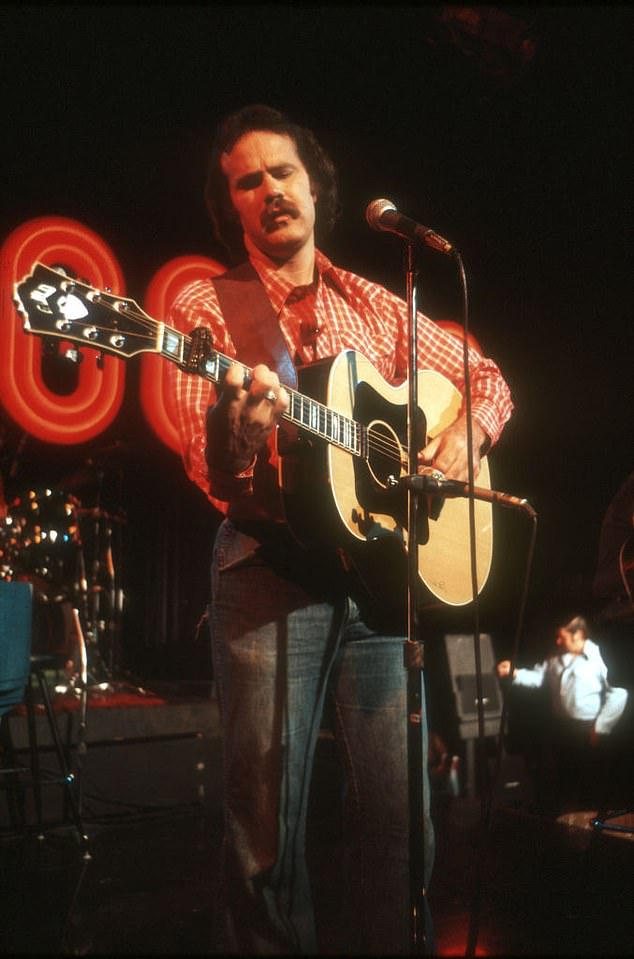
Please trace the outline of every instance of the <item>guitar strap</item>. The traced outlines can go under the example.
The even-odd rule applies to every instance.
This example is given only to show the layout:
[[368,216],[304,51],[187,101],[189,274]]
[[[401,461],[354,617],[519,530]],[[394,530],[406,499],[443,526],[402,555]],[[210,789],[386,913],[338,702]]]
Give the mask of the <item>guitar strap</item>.
[[264,363],[276,371],[282,383],[294,390],[297,386],[297,373],[280,328],[276,314],[254,267],[248,261],[212,279],[223,315],[240,361],[251,367],[259,363]]
[[[276,314],[257,273],[248,261],[212,279],[226,325],[234,344],[239,361],[251,367],[259,363],[263,363],[276,371],[282,384],[294,389],[298,386],[297,373],[283,337]],[[239,498],[230,505],[228,517],[247,532],[262,512],[266,514],[272,506],[274,512],[280,514],[284,512],[278,481],[278,471],[270,465],[268,456],[257,458],[255,469],[258,480],[254,487],[254,496]],[[280,449],[280,434],[277,441]]]

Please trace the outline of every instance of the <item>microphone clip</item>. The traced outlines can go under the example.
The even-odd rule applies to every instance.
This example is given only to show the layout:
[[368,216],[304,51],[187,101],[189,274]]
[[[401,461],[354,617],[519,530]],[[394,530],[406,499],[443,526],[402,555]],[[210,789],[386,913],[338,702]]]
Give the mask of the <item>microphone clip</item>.
[[432,467],[423,467],[420,473],[412,475],[405,475],[397,478],[390,474],[387,479],[387,486],[393,489],[397,487],[404,488],[419,493],[434,495],[459,496],[464,494],[465,484],[458,481],[448,480],[441,471]]
[[389,488],[394,489],[400,487],[419,494],[435,495],[447,498],[454,498],[458,497],[467,498],[473,496],[474,499],[497,504],[508,508],[524,510],[532,518],[537,518],[535,511],[525,498],[521,498],[504,492],[483,487],[472,487],[466,482],[446,478],[442,472],[432,467],[424,467],[419,474],[401,476],[397,478],[392,475],[387,478],[387,484]]

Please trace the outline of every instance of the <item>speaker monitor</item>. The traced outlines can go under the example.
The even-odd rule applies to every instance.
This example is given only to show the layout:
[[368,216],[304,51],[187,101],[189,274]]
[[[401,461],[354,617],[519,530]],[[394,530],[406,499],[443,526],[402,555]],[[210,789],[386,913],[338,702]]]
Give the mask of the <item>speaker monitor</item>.
[[[454,698],[459,730],[461,738],[472,738],[478,735],[478,701],[474,638],[472,634],[445,634],[445,644]],[[502,709],[502,698],[495,668],[495,658],[490,635],[482,633],[479,638],[481,677],[482,703],[486,735],[495,735],[498,731],[498,722]]]

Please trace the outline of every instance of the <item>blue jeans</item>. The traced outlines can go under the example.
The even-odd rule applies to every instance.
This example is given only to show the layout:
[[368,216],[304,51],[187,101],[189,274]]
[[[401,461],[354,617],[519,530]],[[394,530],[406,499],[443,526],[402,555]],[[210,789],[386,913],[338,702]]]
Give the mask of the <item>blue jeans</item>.
[[[381,634],[362,620],[358,603],[345,591],[342,570],[296,549],[283,535],[271,544],[246,534],[225,520],[217,533],[212,568],[212,604],[210,620],[214,670],[223,727],[223,750],[225,819],[215,926],[218,951],[240,954],[316,954],[319,950],[305,850],[306,823],[312,771],[326,697],[332,696],[333,729],[346,774],[348,892],[341,952],[371,954],[410,954],[409,909],[407,739],[407,677],[403,659],[403,637]],[[424,762],[424,866],[428,878],[433,860],[433,836],[429,814],[429,786]],[[424,731],[423,756],[428,756]]]

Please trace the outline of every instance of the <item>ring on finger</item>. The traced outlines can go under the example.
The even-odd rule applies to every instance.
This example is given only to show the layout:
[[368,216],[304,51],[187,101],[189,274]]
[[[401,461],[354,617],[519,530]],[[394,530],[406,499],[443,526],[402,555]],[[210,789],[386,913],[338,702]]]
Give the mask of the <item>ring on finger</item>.
[[275,404],[278,398],[276,393],[273,389],[269,389],[268,391],[263,394],[263,399],[273,404]]

